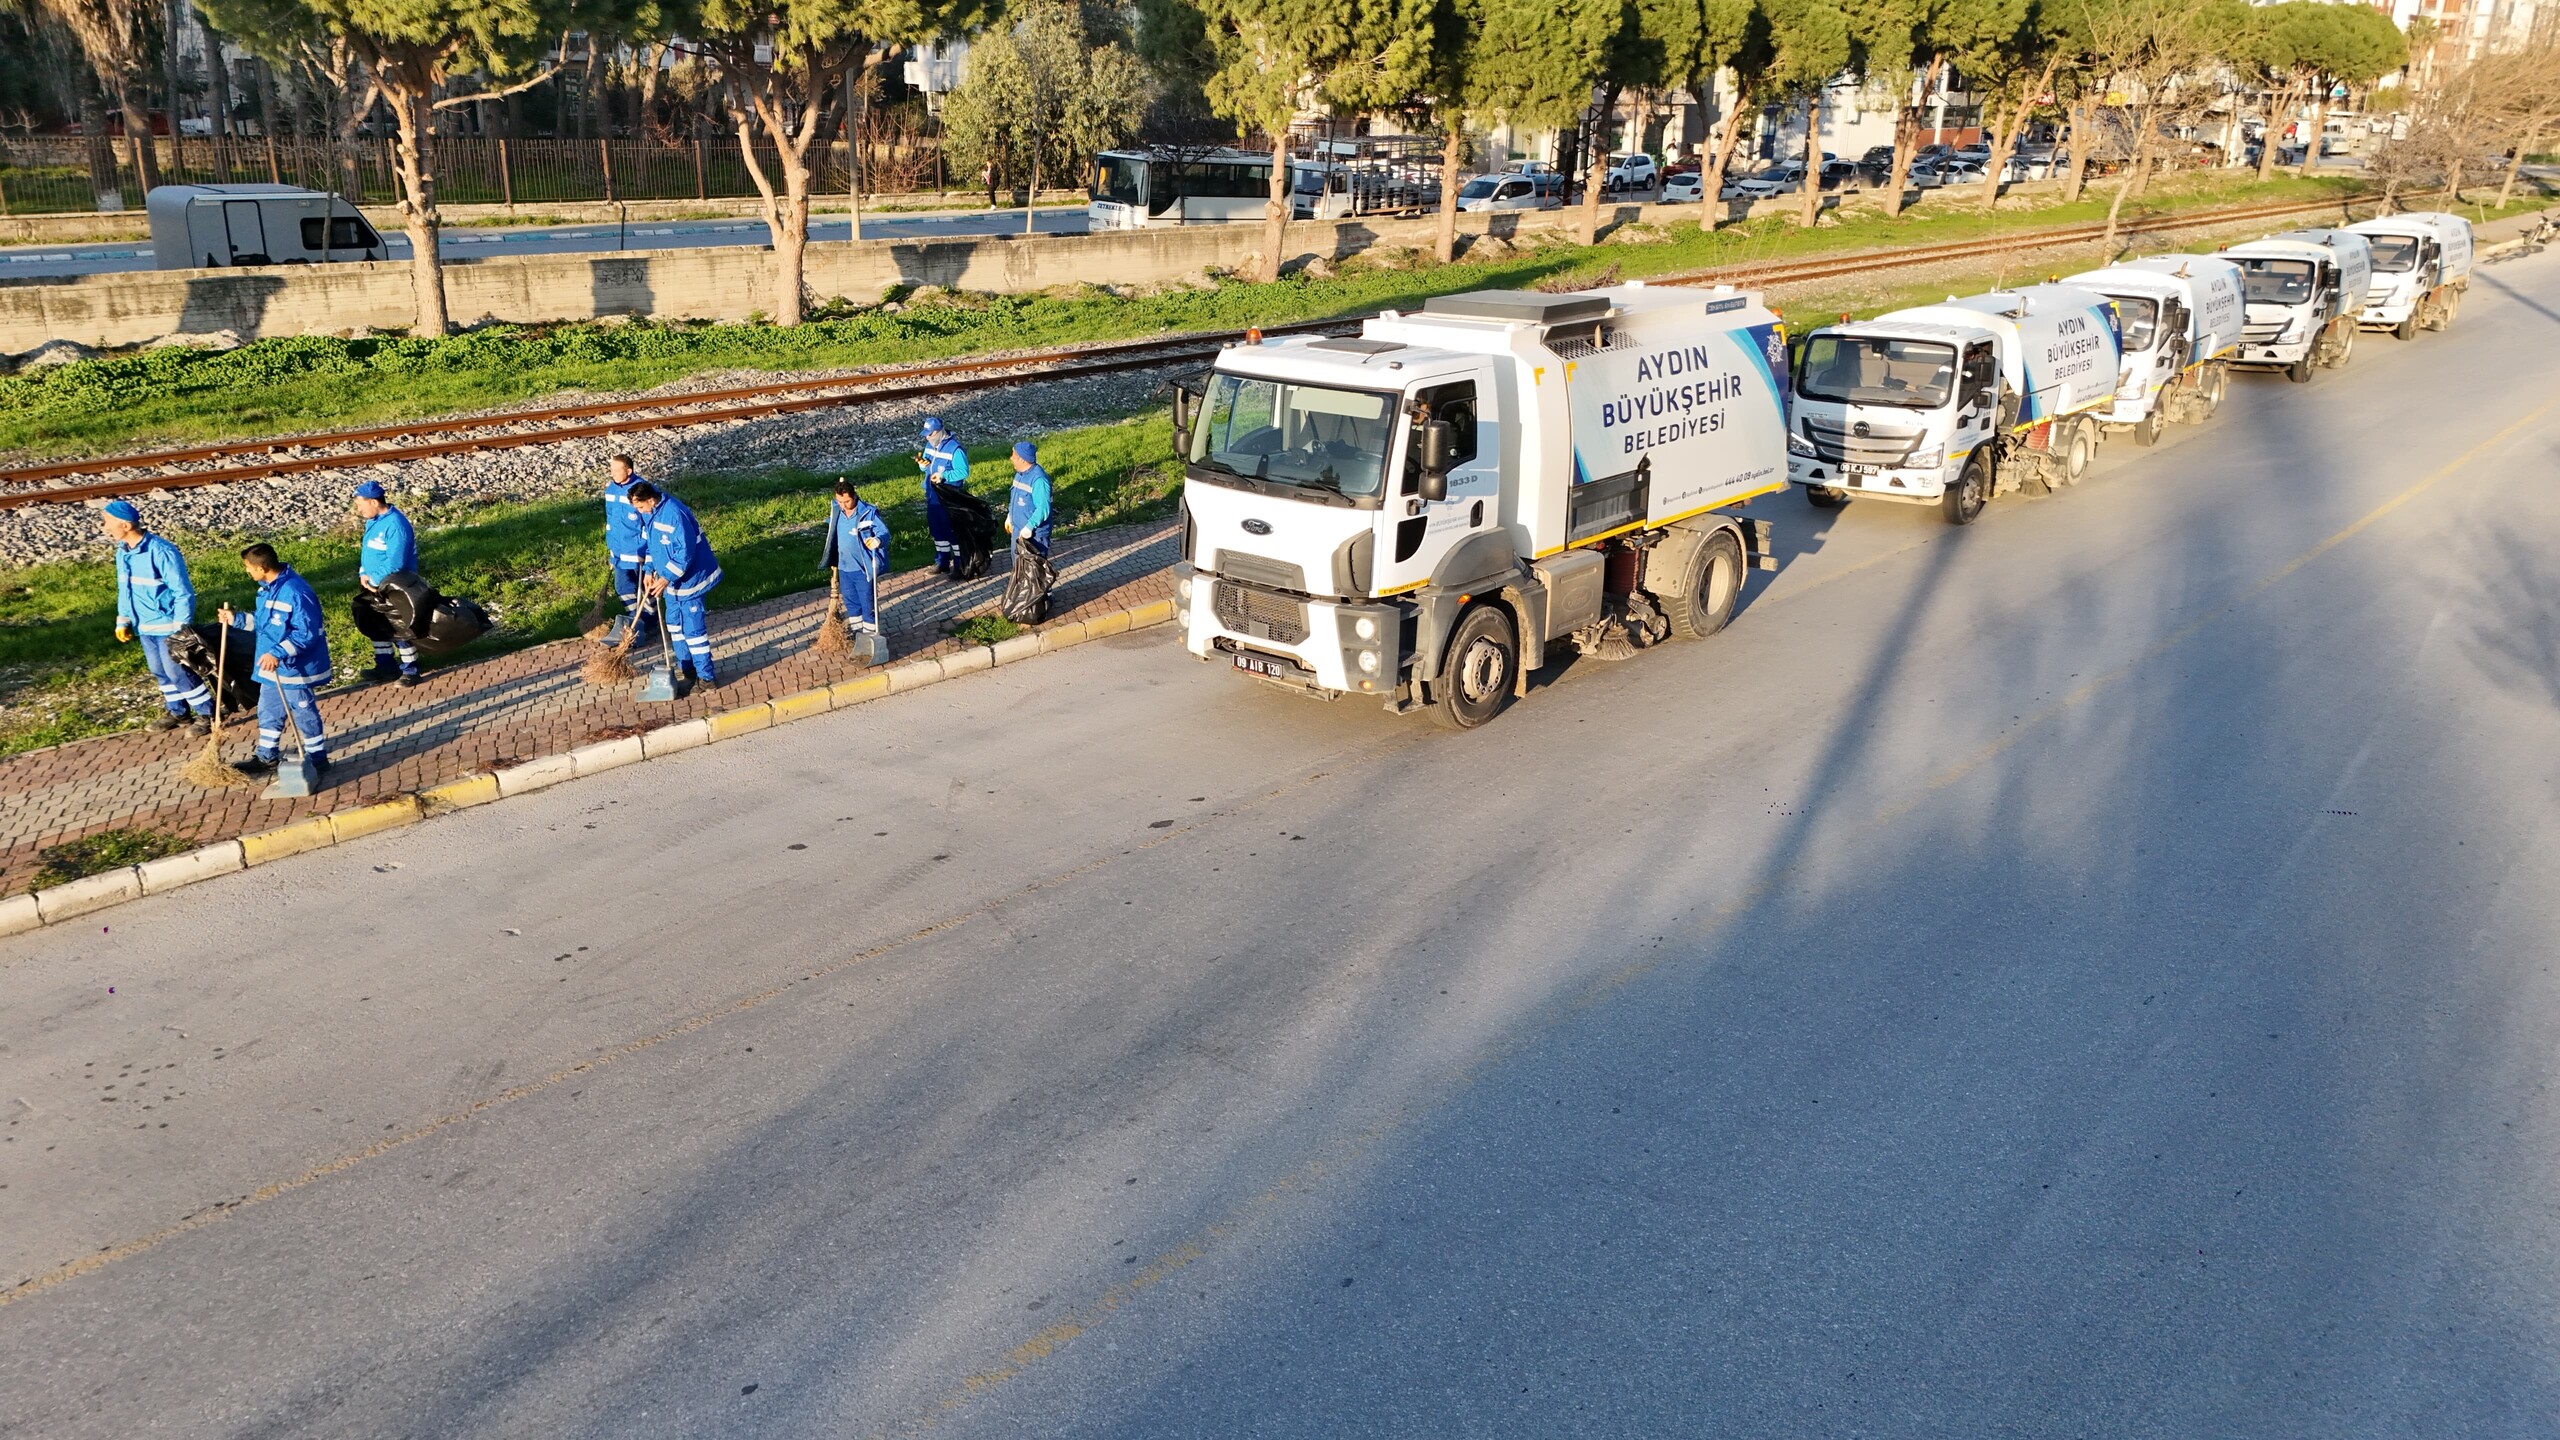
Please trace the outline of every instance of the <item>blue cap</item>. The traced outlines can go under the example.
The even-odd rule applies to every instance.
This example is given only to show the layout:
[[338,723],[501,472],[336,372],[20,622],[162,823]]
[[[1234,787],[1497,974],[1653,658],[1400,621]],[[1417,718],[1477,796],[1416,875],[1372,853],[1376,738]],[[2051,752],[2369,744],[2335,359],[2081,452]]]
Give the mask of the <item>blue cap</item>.
[[1013,448],[1013,455],[1017,458],[1033,464],[1037,463],[1036,447],[1034,442],[1026,440],[1017,442]]
[[108,501],[103,508],[103,514],[131,524],[137,524],[141,521],[138,509],[129,501],[119,498]]
[[926,416],[922,423],[922,433],[928,436],[943,431],[945,427],[938,416]]
[[378,482],[367,481],[359,484],[353,493],[356,498],[382,500],[386,498],[386,492]]

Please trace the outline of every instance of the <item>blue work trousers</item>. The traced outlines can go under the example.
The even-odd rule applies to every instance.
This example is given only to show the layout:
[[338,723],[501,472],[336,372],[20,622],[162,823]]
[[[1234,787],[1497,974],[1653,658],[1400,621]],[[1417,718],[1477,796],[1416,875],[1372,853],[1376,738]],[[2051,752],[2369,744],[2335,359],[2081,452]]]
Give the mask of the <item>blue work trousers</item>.
[[630,615],[629,623],[638,631],[634,644],[647,640],[654,634],[656,623],[654,606],[641,595],[640,582],[645,572],[642,561],[634,559],[627,562],[621,557],[615,557],[612,563],[611,575],[614,588]]
[[139,637],[146,665],[156,682],[168,713],[182,716],[192,711],[195,715],[209,717],[212,712],[211,692],[206,682],[178,664],[168,651],[169,636],[143,635]]
[[877,628],[877,590],[875,577],[871,568],[858,562],[838,570],[839,592],[848,624]]
[[277,761],[286,719],[289,713],[301,741],[301,753],[305,758],[322,759],[326,752],[325,728],[310,684],[286,684],[262,677],[258,718],[259,728],[256,755],[260,761]]
[[666,623],[675,652],[677,665],[707,685],[716,683],[712,652],[707,626],[707,599],[701,595],[688,598],[667,593],[662,598]]

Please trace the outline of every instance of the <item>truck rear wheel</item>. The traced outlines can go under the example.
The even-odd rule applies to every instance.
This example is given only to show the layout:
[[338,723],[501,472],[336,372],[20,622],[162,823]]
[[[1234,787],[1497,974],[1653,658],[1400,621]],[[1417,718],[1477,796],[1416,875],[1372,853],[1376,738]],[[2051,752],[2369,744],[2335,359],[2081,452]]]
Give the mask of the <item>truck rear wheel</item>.
[[1724,628],[1737,608],[1744,570],[1742,547],[1737,536],[1730,530],[1717,530],[1696,548],[1684,595],[1658,597],[1674,634],[1697,640],[1712,635]]
[[2227,393],[2228,385],[2228,367],[2217,362],[2207,371],[2207,386],[2202,419],[2208,419],[2217,412]]
[[1949,524],[1961,526],[1972,524],[1978,518],[1987,504],[1990,481],[1987,464],[1980,448],[1967,461],[1957,481],[1945,490],[1942,502],[1943,512]]
[[1441,671],[1434,683],[1433,719],[1445,727],[1458,730],[1472,729],[1494,718],[1509,703],[1518,661],[1517,635],[1506,611],[1488,603],[1469,610],[1460,620],[1445,652]]

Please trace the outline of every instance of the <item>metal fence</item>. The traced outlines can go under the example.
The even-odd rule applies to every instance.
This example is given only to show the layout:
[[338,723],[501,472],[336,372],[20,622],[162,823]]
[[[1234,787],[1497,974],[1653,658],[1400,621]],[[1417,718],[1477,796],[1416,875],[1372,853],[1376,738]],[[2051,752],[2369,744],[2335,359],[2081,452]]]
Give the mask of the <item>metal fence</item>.
[[[734,136],[718,135],[688,141],[441,138],[429,142],[439,203],[532,205],[590,201],[750,198],[757,192]],[[338,193],[359,204],[397,204],[397,159],[391,139],[367,137],[346,149],[322,141],[162,136],[151,142],[162,184],[278,182]],[[142,193],[130,148],[121,139],[68,137],[0,138],[0,215],[141,209]],[[935,176],[933,137],[902,136],[890,145],[866,145],[867,193],[899,193]],[[848,190],[848,147],[841,142],[812,150],[812,187],[822,195]],[[758,160],[779,189],[779,154],[760,146]]]

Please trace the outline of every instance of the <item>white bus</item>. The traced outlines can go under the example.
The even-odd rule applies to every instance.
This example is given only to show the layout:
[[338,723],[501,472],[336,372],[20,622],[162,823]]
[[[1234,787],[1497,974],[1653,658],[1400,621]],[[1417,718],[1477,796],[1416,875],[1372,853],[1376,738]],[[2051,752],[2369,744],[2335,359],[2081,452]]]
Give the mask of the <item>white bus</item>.
[[1097,158],[1089,208],[1089,229],[1096,231],[1190,224],[1262,220],[1270,197],[1271,155],[1225,149],[1198,151],[1159,149],[1106,151]]

